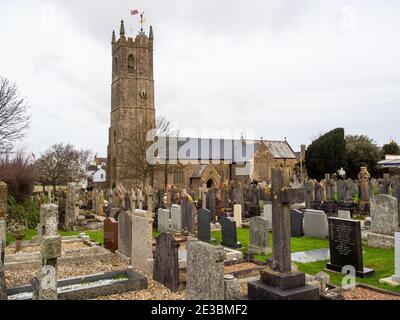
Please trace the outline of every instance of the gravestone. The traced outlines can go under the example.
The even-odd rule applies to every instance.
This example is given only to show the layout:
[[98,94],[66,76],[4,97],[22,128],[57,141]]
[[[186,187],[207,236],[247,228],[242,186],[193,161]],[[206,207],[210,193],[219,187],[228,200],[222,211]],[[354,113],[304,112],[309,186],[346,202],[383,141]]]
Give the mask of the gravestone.
[[132,220],[132,249],[131,264],[133,268],[138,270],[148,275],[153,274],[153,270],[152,233],[152,227],[153,221],[152,217],[150,213],[146,211],[136,209],[133,213]]
[[250,228],[250,240],[248,249],[248,253],[257,255],[262,254],[267,254],[271,252],[271,250],[268,246],[269,226],[267,220],[262,217],[252,217],[249,222]]
[[346,196],[346,201],[351,201],[353,203],[356,192],[356,187],[353,180],[350,177],[346,182],[347,195]]
[[234,219],[236,223],[237,228],[241,228],[242,224],[242,206],[239,204],[235,204],[234,207]]
[[305,235],[311,237],[322,239],[326,239],[328,236],[328,224],[327,217],[324,211],[316,210],[311,210],[307,209],[304,213],[304,224],[303,226]]
[[64,226],[66,230],[73,231],[75,221],[79,213],[79,209],[78,211],[76,205],[77,200],[76,187],[76,183],[68,183],[67,190],[66,200],[65,213],[65,226]]
[[113,218],[106,218],[104,221],[104,246],[105,248],[113,253],[117,250],[118,250],[118,222]]
[[337,198],[338,202],[344,202],[346,199],[346,193],[345,184],[343,180],[338,180],[337,183]]
[[40,248],[42,265],[41,271],[39,277],[39,285],[38,292],[36,297],[40,300],[57,300],[57,268],[58,270],[57,261],[60,256],[61,258],[61,238],[58,234],[58,220],[57,222],[58,208],[56,204],[46,204],[41,206],[40,211],[41,219],[40,217],[41,239],[41,244]]
[[183,228],[182,227],[182,215],[181,206],[179,205],[172,205],[171,208],[171,231],[178,234],[182,232]]
[[[6,242],[6,225],[7,205],[7,185],[3,182],[0,181],[0,242]],[[4,253],[0,251],[0,255],[4,255]]]
[[187,273],[186,296],[186,300],[224,300],[224,268],[225,252],[223,247],[219,246],[214,246],[205,242],[198,241],[197,239],[189,239],[187,243]]
[[172,234],[162,233],[156,240],[156,245],[154,263],[153,279],[158,282],[162,284],[169,289],[174,292],[178,290],[180,282],[179,277],[179,270],[178,251],[179,245]]
[[194,233],[195,222],[194,215],[194,206],[193,202],[188,199],[183,199],[181,204],[182,218],[182,229],[192,234]]
[[[3,262],[0,259],[0,301],[3,300],[7,300],[7,291],[6,280],[5,275]],[[1,246],[1,242],[0,244]]]
[[263,209],[263,213],[262,217],[263,217],[269,222],[269,226],[272,226],[272,204],[270,203],[268,203],[264,205]]
[[132,247],[132,213],[128,211],[121,211],[119,215],[118,216],[118,252],[129,258],[131,257]]
[[198,238],[200,241],[209,242],[211,241],[211,214],[209,210],[205,209],[200,209],[198,212]]
[[228,218],[223,218],[220,222],[221,225],[222,239],[221,245],[224,246],[229,247],[227,248],[237,249],[242,247],[241,243],[237,242],[237,232],[236,223],[234,219],[230,217],[226,217]]
[[394,233],[399,231],[398,208],[398,203],[397,199],[388,195],[377,195],[372,197],[370,201],[371,225],[371,231],[368,235],[368,245],[373,247],[388,248],[394,248]]
[[352,219],[351,216],[351,212],[346,210],[338,210],[338,218],[343,219]]
[[305,205],[307,209],[309,209],[311,208],[311,204],[314,200],[315,199],[314,194],[314,184],[311,180],[306,183],[305,184],[304,190],[305,194]]
[[290,222],[291,226],[291,237],[303,237],[304,233],[303,227],[304,213],[301,211],[296,209],[292,209],[294,210],[291,210]]
[[356,275],[359,277],[364,278],[370,277],[374,275],[374,270],[366,268],[364,268],[363,259],[361,233],[361,225],[360,221],[346,219],[332,218],[328,218],[329,230],[329,237],[330,257],[331,261],[326,266],[328,270],[331,270],[342,273],[342,268],[349,265],[354,267],[356,271]]
[[168,232],[170,229],[170,210],[160,209],[158,211],[157,222],[158,220],[158,230],[160,233],[164,232]]
[[395,273],[392,277],[380,279],[379,282],[383,284],[387,284],[395,287],[400,286],[400,233],[396,231],[395,236]]
[[292,271],[291,258],[290,231],[290,210],[292,199],[291,191],[289,187],[290,182],[289,173],[290,168],[272,168],[272,175],[273,223],[273,257],[270,261],[270,268],[265,269],[260,271],[261,279],[258,281],[248,282],[248,298],[254,300],[319,300],[319,288],[306,284],[306,278],[304,273],[296,272]]

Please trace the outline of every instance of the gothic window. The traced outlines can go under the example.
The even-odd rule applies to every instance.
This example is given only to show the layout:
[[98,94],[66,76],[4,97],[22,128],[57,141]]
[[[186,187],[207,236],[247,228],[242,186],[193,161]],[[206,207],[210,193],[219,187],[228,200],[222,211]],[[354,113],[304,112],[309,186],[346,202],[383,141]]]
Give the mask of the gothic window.
[[182,184],[183,182],[183,172],[181,171],[177,171],[175,172],[174,173],[174,184]]
[[135,68],[134,63],[135,62],[134,59],[133,55],[129,55],[128,58],[128,71],[129,73],[133,73]]

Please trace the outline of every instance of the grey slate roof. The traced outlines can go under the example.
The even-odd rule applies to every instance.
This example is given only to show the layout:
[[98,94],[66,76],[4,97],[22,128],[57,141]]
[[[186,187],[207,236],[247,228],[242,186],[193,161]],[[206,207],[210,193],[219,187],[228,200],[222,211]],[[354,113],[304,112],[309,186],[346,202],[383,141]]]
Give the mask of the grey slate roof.
[[[297,159],[292,149],[286,141],[248,140],[243,141],[239,139],[218,139],[196,138],[179,138],[177,149],[178,149],[178,159],[187,161],[192,160],[223,160],[235,163],[242,163],[247,162],[253,158],[254,154],[260,146],[265,145],[274,158],[279,159],[283,158],[288,159]],[[167,159],[172,160],[173,148],[167,142],[165,154]],[[164,158],[162,155],[160,158]]]

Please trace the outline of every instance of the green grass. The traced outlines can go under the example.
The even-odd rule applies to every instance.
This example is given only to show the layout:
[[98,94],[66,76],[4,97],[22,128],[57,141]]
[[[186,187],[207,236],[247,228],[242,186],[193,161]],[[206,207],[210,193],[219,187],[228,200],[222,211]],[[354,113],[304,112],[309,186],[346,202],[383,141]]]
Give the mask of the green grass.
[[155,239],[159,237],[160,233],[158,230],[153,230],[152,233],[153,238]]
[[[372,248],[367,246],[363,246],[363,252],[364,266],[375,270],[375,274],[373,277],[366,279],[357,278],[357,283],[361,283],[391,291],[400,293],[400,287],[395,288],[388,285],[383,285],[379,283],[379,279],[392,276],[395,273],[394,268],[394,250],[390,249],[386,249]],[[298,263],[299,270],[308,274],[313,275],[321,271],[327,272],[331,277],[331,283],[340,287],[344,275],[325,271],[324,269],[328,261],[321,261],[319,262],[304,264]]]
[[[324,248],[328,248],[329,244],[327,240],[324,240],[307,237],[301,238],[291,238],[291,252],[299,252],[312,250]],[[237,236],[238,240],[243,245],[241,250],[243,253],[247,253],[250,237],[250,230],[247,228],[241,228],[237,230]],[[216,231],[211,231],[211,237],[216,240],[211,243],[215,245],[220,244],[222,239],[222,235],[220,230]],[[254,259],[261,262],[266,262],[267,259],[271,257],[271,254],[267,255],[255,255]],[[272,247],[272,243],[273,239],[272,236],[272,232],[269,235],[269,246]]]
[[[100,231],[85,231],[86,234],[94,241],[103,244],[104,240],[104,234],[103,230],[98,230]],[[25,234],[23,240],[30,240],[37,235],[37,230],[35,229],[26,229]],[[82,232],[71,231],[67,231],[59,230],[59,235],[63,237],[70,236],[76,236],[80,234]],[[15,238],[9,233],[7,233],[7,244],[11,244],[15,242]]]

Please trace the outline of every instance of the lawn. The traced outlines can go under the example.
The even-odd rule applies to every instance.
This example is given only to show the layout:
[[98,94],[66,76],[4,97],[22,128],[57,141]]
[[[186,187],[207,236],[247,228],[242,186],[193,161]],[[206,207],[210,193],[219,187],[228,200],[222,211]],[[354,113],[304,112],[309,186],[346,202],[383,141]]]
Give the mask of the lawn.
[[[100,231],[85,231],[86,234],[94,241],[103,244],[104,240],[104,234],[103,230],[98,230]],[[25,231],[25,235],[23,239],[24,240],[30,240],[35,236],[37,235],[37,230],[35,229],[28,229]],[[76,236],[80,234],[82,232],[76,232],[59,230],[59,235],[63,237],[68,236]],[[10,244],[15,242],[14,238],[11,234],[7,233],[7,244]]]
[[[357,278],[357,283],[361,283],[400,293],[400,287],[394,288],[388,285],[383,285],[379,283],[379,279],[392,276],[395,272],[394,267],[394,250],[381,249],[369,247],[364,244],[363,249],[364,266],[375,270],[375,274],[373,277],[366,279]],[[291,253],[325,248],[329,248],[329,242],[325,240],[306,237],[300,238],[291,238]],[[328,272],[324,270],[328,261],[322,261],[318,262],[304,264],[300,263],[296,263],[300,271],[312,275],[314,275],[321,271],[329,273],[331,277],[332,284],[341,286],[342,280],[344,276],[333,272]],[[242,252],[247,253],[247,250],[249,242],[249,229],[244,228],[237,230],[238,241],[243,244]],[[212,236],[215,240],[213,244],[220,244],[221,240],[221,231],[213,231]],[[254,259],[261,262],[265,262],[270,256],[260,255],[254,257]],[[269,243],[272,247],[272,233],[270,233]]]
[[[299,252],[312,250],[324,248],[328,248],[329,244],[327,240],[324,240],[307,237],[301,238],[291,238],[291,252]],[[250,230],[247,228],[237,229],[237,236],[238,240],[243,245],[241,250],[243,253],[247,253],[249,243],[250,235]],[[222,236],[221,231],[212,231],[211,237],[216,240],[212,243],[216,245],[221,243]],[[255,255],[254,259],[261,262],[266,262],[267,258],[271,258],[271,255]],[[269,244],[272,248],[272,232],[269,235]]]

